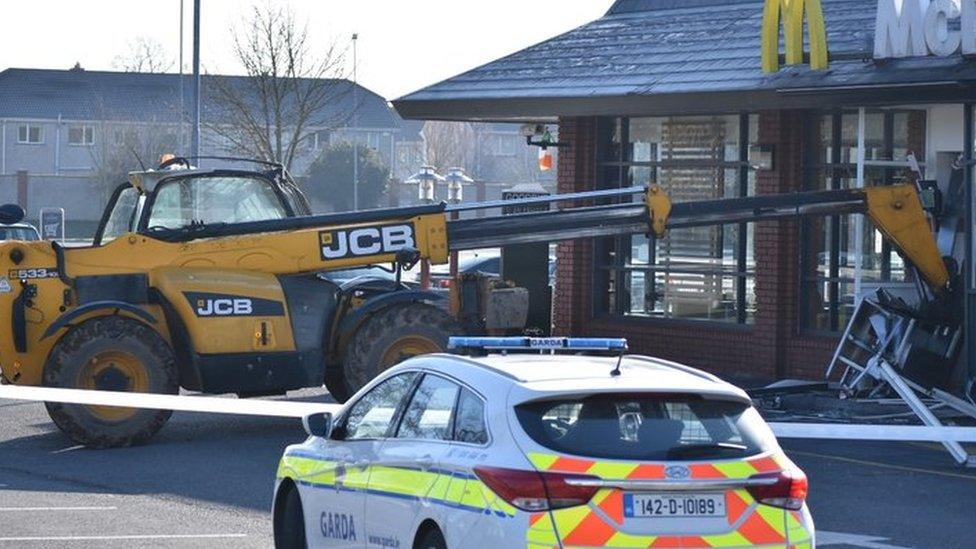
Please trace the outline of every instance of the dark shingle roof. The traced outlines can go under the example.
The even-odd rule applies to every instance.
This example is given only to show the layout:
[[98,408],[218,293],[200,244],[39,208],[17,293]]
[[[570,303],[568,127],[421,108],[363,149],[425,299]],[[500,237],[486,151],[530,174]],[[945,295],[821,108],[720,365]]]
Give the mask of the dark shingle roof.
[[[900,86],[939,81],[960,82],[976,81],[976,63],[958,57],[891,60],[881,65],[871,61],[876,0],[823,0],[832,61],[829,71],[812,71],[804,66],[788,67],[773,75],[763,74],[760,64],[760,36],[764,2],[754,0],[619,0],[603,18],[524,50],[393,101],[400,114],[408,118],[507,119],[593,114],[634,114],[672,111],[703,112],[721,109],[808,105],[809,97],[799,100],[796,90],[807,87],[838,88],[869,86]],[[825,101],[825,94],[817,94],[816,100]]]
[[[0,73],[0,117],[9,118],[66,119],[89,120],[123,120],[136,121],[177,119],[179,115],[179,75],[70,70],[24,69],[11,68]],[[321,121],[344,121],[346,126],[352,125],[352,112],[356,104],[360,105],[356,118],[358,127],[371,128],[399,128],[403,121],[382,97],[360,85],[354,94],[353,83],[347,80],[328,80],[328,85],[334,90],[333,99],[319,116]],[[203,75],[203,113],[205,119],[220,116],[218,110],[208,106],[207,94],[215,79],[219,78],[236,86],[246,86],[246,78],[238,76],[219,76]],[[191,75],[184,75],[184,90],[187,110],[190,105]]]

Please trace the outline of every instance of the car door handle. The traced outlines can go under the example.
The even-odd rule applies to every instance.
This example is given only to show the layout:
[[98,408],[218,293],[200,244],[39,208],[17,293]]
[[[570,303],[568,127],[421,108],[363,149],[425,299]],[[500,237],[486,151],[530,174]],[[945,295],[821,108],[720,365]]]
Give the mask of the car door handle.
[[427,454],[417,459],[416,464],[420,466],[421,468],[425,469],[429,469],[434,465],[434,461],[431,455]]
[[364,470],[369,467],[370,463],[370,461],[366,460],[360,460],[355,463],[354,467],[361,470]]

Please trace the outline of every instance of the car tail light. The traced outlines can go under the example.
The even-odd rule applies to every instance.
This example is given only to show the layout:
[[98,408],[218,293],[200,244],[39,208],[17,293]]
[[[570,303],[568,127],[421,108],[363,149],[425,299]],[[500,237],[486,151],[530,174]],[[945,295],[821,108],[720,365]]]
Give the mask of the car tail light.
[[448,289],[452,286],[452,279],[448,278],[440,279],[435,281],[435,286],[439,288]]
[[497,495],[515,507],[528,511],[543,511],[583,505],[589,502],[598,490],[596,486],[576,486],[566,482],[572,479],[588,479],[597,480],[596,477],[581,475],[570,475],[490,467],[476,467],[474,470],[477,476]]
[[808,481],[806,475],[799,468],[791,468],[779,472],[767,473],[752,476],[749,480],[762,479],[776,479],[773,484],[749,486],[748,490],[753,497],[761,503],[772,506],[792,510],[798,510],[802,508],[808,494]]

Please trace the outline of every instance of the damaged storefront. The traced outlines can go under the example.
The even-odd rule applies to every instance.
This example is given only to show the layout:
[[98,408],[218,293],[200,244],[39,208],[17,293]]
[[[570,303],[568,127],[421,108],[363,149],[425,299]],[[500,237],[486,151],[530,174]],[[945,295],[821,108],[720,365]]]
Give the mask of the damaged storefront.
[[[952,279],[959,337],[944,331],[938,336],[958,348],[941,350],[965,361],[964,335],[973,312],[972,217],[973,104],[976,94],[976,1],[862,0],[751,1],[735,0],[618,0],[602,19],[400,99],[394,105],[408,118],[520,122],[558,126],[561,147],[558,164],[559,193],[650,185],[661,186],[675,202],[903,184],[916,185],[930,205],[934,234],[956,278]],[[669,358],[728,375],[745,377],[821,379],[864,296],[874,299],[879,288],[913,307],[932,295],[899,252],[864,216],[847,214],[672,230],[666,238],[632,237],[578,240],[558,245],[553,321],[556,334],[626,336],[635,351]],[[936,384],[965,391],[966,367],[947,373]]]

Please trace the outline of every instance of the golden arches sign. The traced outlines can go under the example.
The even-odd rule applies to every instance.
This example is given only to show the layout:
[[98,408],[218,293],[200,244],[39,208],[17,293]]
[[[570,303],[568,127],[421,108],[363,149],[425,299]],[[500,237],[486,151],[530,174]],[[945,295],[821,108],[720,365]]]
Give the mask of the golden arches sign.
[[815,70],[825,70],[828,66],[828,53],[825,24],[821,0],[766,0],[764,9],[762,33],[762,68],[765,73],[773,73],[779,70],[779,49],[780,21],[783,20],[785,43],[785,62],[789,65],[798,65],[803,63],[804,49],[803,29],[805,16],[809,32],[810,58],[810,67]]

